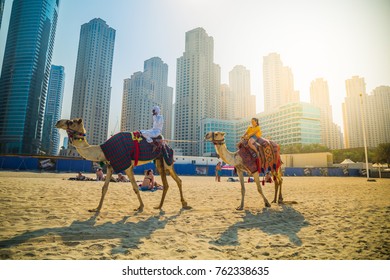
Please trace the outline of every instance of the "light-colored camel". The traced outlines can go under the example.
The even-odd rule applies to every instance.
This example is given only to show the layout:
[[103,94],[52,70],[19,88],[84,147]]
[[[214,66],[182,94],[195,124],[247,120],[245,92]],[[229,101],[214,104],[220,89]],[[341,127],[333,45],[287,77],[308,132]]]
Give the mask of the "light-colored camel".
[[[57,122],[56,126],[57,128],[66,130],[68,134],[70,143],[73,145],[81,156],[86,159],[95,162],[102,162],[107,164],[107,172],[104,184],[102,190],[101,198],[99,204],[96,209],[88,210],[91,212],[98,212],[101,210],[106,193],[113,173],[113,169],[105,157],[100,145],[89,145],[86,139],[86,131],[84,127],[82,119],[76,119],[70,120],[62,119]],[[184,198],[182,190],[182,182],[174,170],[173,165],[169,166],[162,157],[154,159],[156,164],[157,169],[161,177],[164,186],[161,200],[159,206],[153,208],[157,209],[161,209],[169,187],[166,176],[166,172],[169,172],[170,176],[175,180],[178,186],[180,193],[181,202],[184,209],[188,209],[190,208]],[[132,161],[130,167],[125,171],[132,185],[134,191],[139,201],[140,205],[135,211],[143,211],[144,206],[133,171],[134,165],[134,161]],[[142,165],[151,162],[149,161],[138,161],[138,165]]]
[[[253,176],[257,186],[258,191],[262,197],[264,201],[266,208],[271,206],[264,194],[262,188],[258,172],[252,173],[245,165],[241,157],[238,152],[230,152],[227,148],[225,142],[225,132],[208,132],[205,136],[205,140],[210,141],[214,144],[217,153],[223,161],[235,167],[240,180],[241,188],[241,204],[235,209],[239,210],[243,210],[244,206],[245,189],[243,172],[245,172]],[[271,172],[274,178],[275,190],[275,194],[274,199],[271,203],[283,203],[282,190],[282,174],[280,166],[277,171],[273,171]]]

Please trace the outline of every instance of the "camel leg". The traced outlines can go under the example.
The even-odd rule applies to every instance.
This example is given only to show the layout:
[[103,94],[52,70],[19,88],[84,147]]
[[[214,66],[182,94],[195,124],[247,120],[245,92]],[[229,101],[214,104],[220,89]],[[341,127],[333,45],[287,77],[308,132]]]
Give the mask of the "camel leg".
[[175,181],[176,182],[179,189],[182,206],[183,209],[190,209],[193,207],[188,206],[187,202],[185,201],[182,189],[182,181],[177,174],[174,169],[173,165],[170,166],[164,163],[165,169],[165,170],[169,172],[170,175]]
[[270,207],[271,206],[264,194],[263,191],[259,177],[259,173],[257,172],[253,174],[254,179],[256,183],[258,191],[262,197],[264,201],[266,207]]
[[275,188],[274,201],[273,199],[272,203],[283,203],[282,190],[282,184],[283,180],[281,176],[281,170],[280,170],[275,173],[274,171],[273,173]]
[[276,177],[274,172],[271,173],[271,174],[274,180],[274,186],[275,190],[274,194],[274,198],[272,202],[273,203],[277,203],[279,188],[279,180],[277,176]]
[[102,192],[100,201],[98,206],[97,207],[97,208],[89,210],[89,212],[100,212],[100,211],[102,207],[105,196],[108,190],[108,187],[112,176],[113,170],[111,166],[109,164],[107,167],[107,172],[104,184],[102,188]]
[[166,176],[165,170],[163,166],[163,160],[162,158],[160,159],[156,159],[155,163],[158,171],[161,177],[163,185],[163,192],[159,206],[153,208],[156,209],[162,209],[163,204],[165,199],[165,197],[169,188],[169,185]]
[[282,176],[282,172],[283,171],[279,170],[276,175],[277,179],[278,177],[279,187],[279,192],[278,203],[283,203],[282,188],[283,179]]
[[238,174],[241,186],[241,202],[240,206],[235,209],[238,210],[243,210],[244,206],[244,201],[246,189],[245,190],[244,179],[243,172],[241,170],[237,169],[237,174]]
[[139,189],[137,184],[136,181],[133,170],[133,165],[131,165],[127,170],[126,168],[125,172],[129,179],[132,185],[134,191],[137,196],[138,200],[139,200],[140,206],[136,209],[133,210],[136,211],[142,212],[144,207],[144,205],[142,199],[140,195]]

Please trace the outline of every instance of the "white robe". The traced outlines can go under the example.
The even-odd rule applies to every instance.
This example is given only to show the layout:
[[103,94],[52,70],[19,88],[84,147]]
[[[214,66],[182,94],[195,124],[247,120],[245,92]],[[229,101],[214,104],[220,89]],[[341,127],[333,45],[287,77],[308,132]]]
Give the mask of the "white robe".
[[154,138],[159,136],[162,134],[163,124],[164,120],[162,115],[153,115],[153,125],[152,129],[148,130],[140,130],[141,134],[145,137],[147,142],[150,143],[151,143],[154,141],[150,138]]

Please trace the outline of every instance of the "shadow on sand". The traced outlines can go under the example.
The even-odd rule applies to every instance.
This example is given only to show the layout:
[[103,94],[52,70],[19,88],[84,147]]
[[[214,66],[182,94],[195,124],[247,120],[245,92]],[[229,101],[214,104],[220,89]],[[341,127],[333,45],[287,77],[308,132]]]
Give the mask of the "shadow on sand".
[[65,227],[49,228],[45,228],[33,231],[28,231],[9,239],[0,241],[0,249],[13,247],[29,241],[30,239],[42,237],[47,237],[59,235],[61,238],[63,243],[68,246],[76,246],[80,244],[84,241],[97,240],[121,239],[119,244],[111,250],[111,254],[123,254],[127,252],[129,248],[137,248],[138,245],[142,243],[141,239],[148,237],[156,231],[165,227],[169,221],[176,219],[181,213],[168,217],[164,216],[164,212],[160,212],[160,214],[148,218],[135,223],[133,222],[125,222],[130,216],[126,216],[116,223],[108,222],[98,225],[96,225],[97,214],[84,221],[73,221],[71,225]]
[[293,244],[297,246],[301,246],[302,242],[296,234],[304,227],[308,226],[309,224],[304,218],[302,214],[290,206],[286,205],[282,205],[282,211],[277,211],[272,209],[264,208],[262,212],[257,213],[253,213],[247,210],[243,219],[244,220],[231,226],[216,240],[210,242],[210,244],[221,246],[235,246],[240,245],[238,238],[238,232],[241,228],[245,230],[252,229],[258,229],[269,235],[286,235]]

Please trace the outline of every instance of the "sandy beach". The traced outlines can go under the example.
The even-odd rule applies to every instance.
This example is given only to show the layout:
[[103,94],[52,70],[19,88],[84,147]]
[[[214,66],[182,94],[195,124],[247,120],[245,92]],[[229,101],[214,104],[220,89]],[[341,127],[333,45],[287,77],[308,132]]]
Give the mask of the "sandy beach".
[[[141,214],[133,211],[138,205],[138,201],[129,183],[111,183],[102,210],[98,216],[87,211],[96,207],[100,198],[102,182],[66,180],[77,174],[61,174],[18,172],[3,172],[0,176],[0,259],[23,260],[27,259],[40,260],[53,259],[96,260],[103,259],[152,260],[219,260],[223,259],[252,260],[258,259],[273,260],[307,260],[390,260],[390,179],[379,179],[375,182],[367,182],[366,178],[332,177],[284,177],[283,192],[286,205],[272,204],[271,208],[266,209],[254,183],[246,183],[245,209],[241,211],[234,210],[239,204],[241,195],[239,182],[228,182],[224,176],[218,184],[213,177],[195,177],[181,176],[185,198],[192,209],[182,210],[178,190],[174,181],[169,177],[170,186],[162,212],[152,208],[159,203],[162,191],[140,192],[146,207]],[[272,201],[274,189],[273,184],[265,184],[264,189],[267,198]],[[95,174],[85,174],[91,178]],[[136,176],[140,181],[142,176]],[[162,182],[157,175],[157,181]]]

